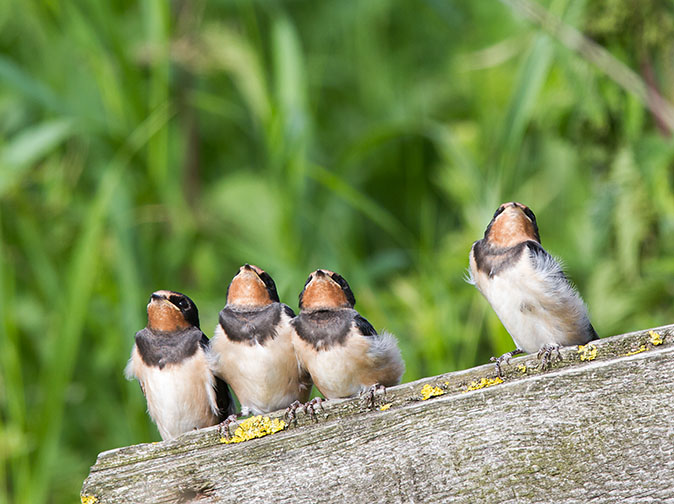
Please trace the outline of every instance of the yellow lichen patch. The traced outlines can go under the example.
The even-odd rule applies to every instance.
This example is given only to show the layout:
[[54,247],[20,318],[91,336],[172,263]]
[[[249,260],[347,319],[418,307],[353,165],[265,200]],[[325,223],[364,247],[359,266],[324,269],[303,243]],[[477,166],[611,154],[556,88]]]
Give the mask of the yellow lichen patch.
[[641,345],[637,350],[629,352],[630,353],[625,354],[625,356],[630,356],[638,354],[643,352],[647,350],[646,346],[645,345]]
[[527,368],[526,365],[522,364],[520,364],[517,366],[517,370],[523,374],[527,372]]
[[498,377],[494,378],[482,378],[479,382],[475,381],[471,382],[467,388],[464,392],[472,391],[497,385],[503,383],[502,379]]
[[590,361],[595,359],[597,355],[597,349],[595,345],[590,343],[586,345],[578,345],[578,352],[581,361]]
[[655,346],[663,344],[663,337],[658,333],[650,329],[649,334],[649,339],[651,344]]
[[238,425],[233,436],[229,439],[221,437],[219,442],[226,443],[237,443],[261,437],[278,432],[286,428],[287,424],[283,420],[277,419],[272,419],[258,415],[244,420]]
[[84,504],[96,504],[98,503],[98,499],[94,496],[88,495],[81,495],[81,503]]
[[391,408],[392,403],[388,403],[383,405],[379,408],[380,410],[381,411],[385,411]]
[[421,394],[422,400],[426,400],[432,397],[443,395],[446,393],[439,387],[435,386],[431,386],[430,384],[425,384],[422,388],[420,392]]

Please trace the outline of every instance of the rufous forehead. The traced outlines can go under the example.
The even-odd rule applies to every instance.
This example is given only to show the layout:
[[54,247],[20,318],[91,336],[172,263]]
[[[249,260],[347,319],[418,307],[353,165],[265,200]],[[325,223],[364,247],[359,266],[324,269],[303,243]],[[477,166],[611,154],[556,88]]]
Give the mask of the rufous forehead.
[[256,267],[251,265],[251,268],[256,268],[255,272],[243,267],[240,271],[234,278],[231,283],[228,290],[227,303],[232,304],[263,306],[272,303],[267,287],[258,275],[257,270],[263,271]]

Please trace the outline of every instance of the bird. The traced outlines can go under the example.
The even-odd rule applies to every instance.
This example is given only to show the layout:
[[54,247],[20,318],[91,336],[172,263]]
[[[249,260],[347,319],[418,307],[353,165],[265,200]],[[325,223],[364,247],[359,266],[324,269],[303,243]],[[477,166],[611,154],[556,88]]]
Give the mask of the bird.
[[387,332],[378,333],[370,323],[354,309],[356,301],[349,284],[341,275],[326,269],[316,269],[308,278],[299,298],[300,313],[292,322],[294,329],[293,344],[302,368],[308,371],[316,387],[328,399],[347,398],[369,391],[371,403],[374,407],[374,393],[377,388],[392,386],[400,383],[405,367],[396,338]]
[[125,373],[128,379],[137,379],[147,402],[148,412],[155,423],[163,440],[171,439],[187,431],[215,425],[235,411],[235,406],[226,383],[213,375],[210,369],[209,340],[200,329],[198,310],[193,301],[183,293],[167,290],[160,290],[152,293],[147,308],[148,321],[146,327],[135,334],[135,341]]
[[501,364],[517,354],[537,352],[544,368],[548,365],[553,351],[561,360],[560,346],[582,345],[599,338],[589,319],[588,311],[581,297],[563,271],[559,262],[542,247],[536,217],[531,209],[519,202],[508,202],[499,206],[486,229],[483,239],[474,242],[470,250],[468,282],[476,286],[489,303],[515,343],[516,349],[491,360],[496,362],[498,376],[502,375]]
[[211,368],[216,375],[229,383],[241,405],[241,415],[254,414],[258,415],[285,408],[296,401],[306,402],[313,386],[307,372],[301,373],[291,339],[292,327],[290,323],[295,314],[289,306],[280,302],[275,283],[269,274],[255,265],[243,264],[227,288],[226,304],[219,315],[219,319],[211,345],[213,351]]

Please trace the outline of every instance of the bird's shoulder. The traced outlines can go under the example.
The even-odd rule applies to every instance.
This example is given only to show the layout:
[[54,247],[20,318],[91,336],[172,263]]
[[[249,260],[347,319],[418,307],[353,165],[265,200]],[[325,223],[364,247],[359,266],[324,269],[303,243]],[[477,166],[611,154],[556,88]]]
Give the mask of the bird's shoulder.
[[357,313],[354,318],[354,325],[360,334],[364,336],[376,336],[377,332],[370,322],[361,315]]
[[562,265],[560,261],[549,253],[537,242],[532,240],[525,242],[525,243],[533,269],[554,281],[563,281],[568,283],[569,281],[563,271]]

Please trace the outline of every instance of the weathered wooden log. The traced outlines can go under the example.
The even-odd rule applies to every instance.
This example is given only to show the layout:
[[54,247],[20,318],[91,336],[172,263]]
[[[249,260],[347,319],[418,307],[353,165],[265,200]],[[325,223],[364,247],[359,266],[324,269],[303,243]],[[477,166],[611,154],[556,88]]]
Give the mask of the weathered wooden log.
[[[461,502],[554,502],[559,503],[674,502],[674,325],[602,339],[586,346],[562,348],[562,359],[544,370],[534,355],[514,359],[504,369],[504,381],[499,384],[493,364],[425,379],[388,389],[379,407],[371,411],[363,400],[327,401],[316,422],[302,413],[282,431],[244,442],[224,444],[215,427],[192,432],[170,441],[126,447],[101,453],[82,487],[82,500],[88,504],[132,502],[412,502],[444,501]],[[282,419],[283,411],[270,415],[271,419]]]

